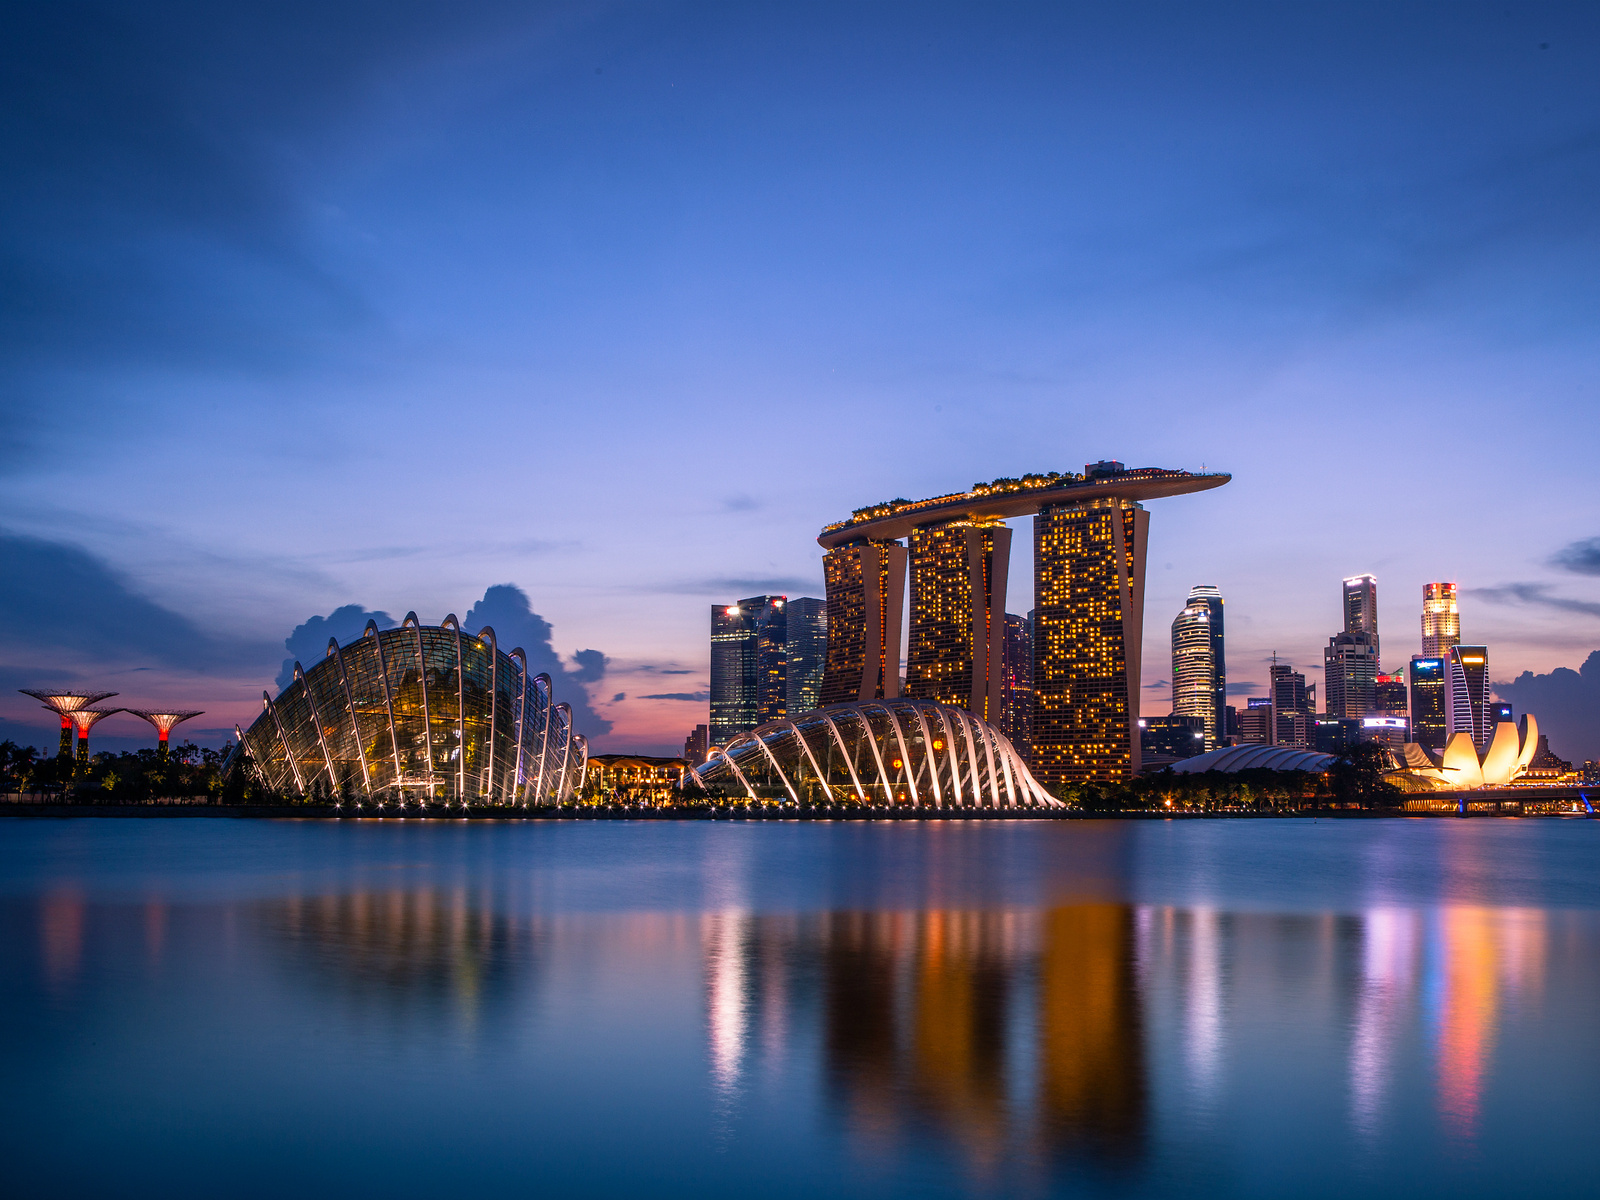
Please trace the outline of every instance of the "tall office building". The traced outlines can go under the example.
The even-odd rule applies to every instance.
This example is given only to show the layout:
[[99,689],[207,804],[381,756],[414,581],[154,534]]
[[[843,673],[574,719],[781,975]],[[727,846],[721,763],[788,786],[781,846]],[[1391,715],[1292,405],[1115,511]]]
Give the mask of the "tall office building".
[[1246,708],[1236,714],[1238,730],[1237,735],[1241,744],[1271,744],[1273,740],[1273,708],[1272,697],[1248,697]]
[[1376,578],[1368,573],[1343,579],[1343,602],[1344,632],[1351,633],[1363,632],[1369,635],[1375,658],[1375,668],[1380,657],[1377,612]]
[[1048,505],[1035,515],[1035,681],[1034,770],[1049,787],[1071,782],[1124,780],[1139,770],[1141,750],[1138,726],[1148,513],[1137,502],[1111,497],[1076,505]]
[[1225,645],[1224,601],[1219,589],[1213,585],[1195,585],[1190,590],[1189,603],[1202,602],[1209,608],[1214,676],[1212,685],[1214,697],[1216,741],[1217,746],[1225,745],[1227,736],[1226,699],[1227,679]]
[[900,695],[900,651],[908,551],[900,542],[857,539],[829,549],[823,559],[827,593],[828,645],[821,700],[825,704],[894,698]]
[[786,710],[790,717],[811,711],[821,706],[821,690],[826,661],[827,641],[827,606],[825,600],[809,597],[800,597],[789,601],[786,607],[787,668],[786,685]]
[[[1213,671],[1209,609],[1207,605],[1188,603],[1175,618],[1171,627],[1171,659],[1172,715],[1201,718],[1205,749],[1214,749],[1216,742],[1212,681]],[[1144,743],[1147,747],[1151,740],[1145,737]]]
[[1326,715],[1331,718],[1359,720],[1373,714],[1375,703],[1375,686],[1377,674],[1378,654],[1375,637],[1362,630],[1342,632],[1331,638],[1325,650],[1325,671],[1324,698]]
[[1172,711],[1174,715],[1203,717],[1205,749],[1210,751],[1226,741],[1225,668],[1223,659],[1222,612],[1223,603],[1219,590],[1207,584],[1192,588],[1187,604],[1172,623]]
[[710,734],[713,744],[724,747],[734,737],[768,721],[785,716],[787,657],[785,597],[759,596],[740,600],[731,606],[716,605],[711,608],[711,669]]
[[708,724],[697,724],[685,740],[683,754],[686,761],[692,766],[697,766],[706,761],[710,742]]
[[1442,753],[1447,740],[1446,733],[1447,728],[1445,695],[1446,685],[1446,664],[1443,658],[1414,657],[1409,664],[1410,731],[1413,741],[1437,754]]
[[1005,669],[1005,699],[1002,711],[1001,730],[1012,743],[1024,761],[1031,764],[1033,701],[1033,618],[1031,612],[1027,617],[1006,613]]
[[1446,742],[1459,731],[1467,731],[1480,752],[1486,749],[1493,730],[1487,724],[1487,649],[1483,646],[1464,646],[1459,644],[1452,647],[1446,660],[1445,703],[1446,727]]
[[1452,582],[1425,583],[1421,621],[1422,639],[1422,656],[1426,659],[1443,659],[1448,657],[1452,648],[1460,643],[1460,620],[1457,602],[1457,585]]
[[1375,679],[1372,715],[1391,717],[1408,717],[1408,691],[1405,677],[1399,673],[1392,675],[1378,675]]
[[999,520],[962,520],[914,528],[910,536],[909,557],[911,597],[905,693],[911,697],[964,708],[985,720],[999,725],[1004,704],[1005,599],[1012,531]]
[[1301,749],[1313,749],[1315,744],[1315,726],[1314,703],[1307,689],[1303,673],[1295,672],[1290,664],[1275,663],[1269,668],[1272,708],[1273,744]]

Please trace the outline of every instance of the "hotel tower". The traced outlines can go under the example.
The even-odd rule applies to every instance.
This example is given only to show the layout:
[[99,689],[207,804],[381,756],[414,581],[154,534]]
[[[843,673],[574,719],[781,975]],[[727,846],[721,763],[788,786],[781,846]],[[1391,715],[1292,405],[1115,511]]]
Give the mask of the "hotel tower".
[[1115,461],[1088,466],[1083,474],[1055,473],[996,480],[964,492],[918,501],[897,500],[858,510],[849,519],[826,527],[820,535],[828,593],[828,657],[822,692],[824,704],[887,698],[899,695],[900,616],[908,567],[912,610],[907,638],[907,695],[963,707],[994,723],[1005,713],[1005,608],[1011,535],[1006,519],[1033,515],[1034,562],[1032,767],[1046,786],[1126,779],[1139,769],[1139,693],[1148,516],[1141,501],[1219,487],[1231,476],[1148,468],[1129,470]]

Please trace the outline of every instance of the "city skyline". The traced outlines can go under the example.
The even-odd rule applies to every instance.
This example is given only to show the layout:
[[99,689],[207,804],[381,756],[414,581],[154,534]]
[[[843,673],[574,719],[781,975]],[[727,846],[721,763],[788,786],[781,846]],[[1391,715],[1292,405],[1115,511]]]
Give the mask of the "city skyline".
[[[890,10],[553,16],[496,8],[451,19],[397,12],[380,32],[336,8],[306,15],[305,36],[262,43],[249,17],[176,5],[103,24],[27,16],[14,42],[38,51],[0,83],[24,120],[2,134],[31,184],[4,199],[14,334],[0,350],[6,405],[0,736],[51,746],[58,726],[16,687],[110,688],[144,708],[205,710],[179,732],[211,745],[253,718],[298,629],[340,612],[462,614],[498,585],[518,588],[600,750],[672,751],[704,711],[706,606],[742,596],[824,594],[817,530],[848,504],[950,491],[1002,473],[1063,470],[1103,457],[1233,472],[1231,487],[1162,512],[1151,533],[1145,621],[1165,624],[1199,581],[1229,597],[1230,701],[1264,693],[1273,651],[1318,682],[1326,636],[1341,625],[1328,582],[1370,571],[1386,592],[1386,670],[1409,658],[1412,597],[1429,581],[1457,580],[1464,637],[1491,647],[1495,679],[1579,668],[1600,643],[1600,530],[1580,503],[1596,428],[1591,127],[1600,109],[1590,70],[1600,18],[1582,9],[1387,13],[1381,37],[1354,12],[1217,8],[1211,13],[1025,9],[926,14],[894,61],[853,49],[905,41]],[[1441,513],[1440,429],[1469,431],[1450,448],[1449,476],[1514,481],[1518,501],[1415,529],[1396,513]],[[1321,520],[1328,410],[1373,412],[1372,452],[1340,457],[1341,520]],[[1171,679],[1164,638],[1144,639],[1141,711],[1164,711]],[[474,453],[438,461],[438,420],[474,430]],[[128,718],[96,729],[97,745],[153,744]],[[1013,523],[1012,582],[1031,577],[1025,523]],[[1600,667],[1573,684],[1564,705],[1600,704]]]

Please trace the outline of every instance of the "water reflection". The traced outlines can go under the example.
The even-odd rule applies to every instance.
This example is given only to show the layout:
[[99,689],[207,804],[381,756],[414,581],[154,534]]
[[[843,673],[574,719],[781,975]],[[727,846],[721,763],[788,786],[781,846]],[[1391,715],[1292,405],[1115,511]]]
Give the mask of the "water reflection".
[[[827,1100],[846,1131],[870,1152],[887,1154],[916,1139],[954,1147],[973,1172],[988,1177],[1012,1156],[1086,1155],[1109,1163],[1135,1159],[1145,1139],[1146,1105],[1140,1006],[1134,959],[1134,910],[1127,905],[1091,904],[1036,911],[843,912],[805,918],[715,914],[704,925],[708,1058],[714,1086],[724,1095],[737,1083],[752,1040],[769,1047],[817,1044]],[[814,1041],[799,1030],[813,1024]]]
[[539,939],[534,923],[507,918],[465,888],[366,891],[310,897],[290,896],[255,909],[258,927],[297,973],[364,1011],[423,1016],[445,1010],[472,1024],[486,1006],[508,1001],[520,977],[513,967],[525,960],[520,952]]

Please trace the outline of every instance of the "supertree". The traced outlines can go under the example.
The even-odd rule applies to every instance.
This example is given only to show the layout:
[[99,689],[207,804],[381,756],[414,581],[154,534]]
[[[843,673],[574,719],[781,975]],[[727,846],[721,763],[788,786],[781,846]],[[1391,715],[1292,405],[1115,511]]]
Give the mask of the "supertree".
[[40,700],[50,710],[60,716],[61,726],[59,756],[70,757],[72,753],[72,738],[73,722],[70,714],[118,694],[114,692],[86,692],[19,689],[23,693]]
[[87,771],[89,758],[88,753],[88,738],[90,729],[100,720],[123,710],[118,708],[106,709],[79,708],[71,711],[70,717],[78,733],[76,773],[81,774]]
[[167,761],[169,753],[169,734],[174,727],[182,722],[202,714],[204,710],[144,710],[126,709],[122,710],[147,720],[154,726],[158,733],[158,749],[159,759],[163,762]]

